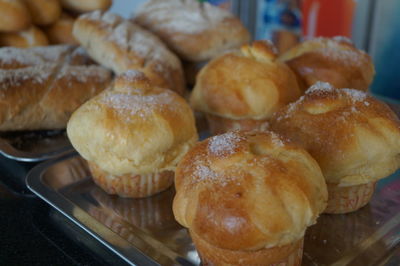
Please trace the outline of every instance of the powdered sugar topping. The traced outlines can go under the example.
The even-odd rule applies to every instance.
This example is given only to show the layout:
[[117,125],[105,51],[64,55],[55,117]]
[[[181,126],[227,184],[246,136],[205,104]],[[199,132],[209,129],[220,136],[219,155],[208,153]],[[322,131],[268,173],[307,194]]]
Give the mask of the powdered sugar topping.
[[334,89],[330,83],[326,82],[324,82],[318,81],[307,90],[306,93],[307,94],[313,93],[318,91],[319,92],[329,92],[334,90]]
[[271,131],[270,130],[271,140],[271,141],[275,146],[282,147],[284,146],[284,142],[281,140],[280,136],[275,133]]
[[211,154],[215,156],[226,156],[230,155],[234,153],[238,146],[239,142],[243,140],[243,137],[242,137],[235,132],[229,132],[224,134],[216,136],[211,138],[208,144],[208,149],[210,153]]
[[367,94],[366,93],[359,90],[351,89],[344,88],[346,89],[341,89],[341,91],[342,91],[354,101],[363,101],[367,98]]

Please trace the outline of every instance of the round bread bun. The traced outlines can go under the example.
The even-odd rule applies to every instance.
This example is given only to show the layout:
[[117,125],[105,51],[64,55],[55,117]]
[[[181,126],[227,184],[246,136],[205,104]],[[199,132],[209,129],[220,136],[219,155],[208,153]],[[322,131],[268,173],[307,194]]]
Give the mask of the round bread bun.
[[276,51],[274,46],[270,43],[266,41],[256,41],[251,45],[245,45],[238,51],[227,53],[216,58],[211,61],[202,69],[197,77],[197,81],[190,98],[191,105],[196,110],[230,119],[252,119],[259,120],[268,118],[281,107],[297,99],[301,94],[294,74],[285,64],[276,60]]
[[9,32],[20,31],[26,29],[31,23],[31,17],[27,8],[22,0],[12,0],[14,1],[6,0],[0,0],[0,32]]
[[400,122],[392,110],[385,104],[358,90],[348,89],[335,89],[330,84],[319,82],[309,89],[303,97],[276,113],[270,122],[271,129],[290,139],[305,148],[319,163],[327,183],[343,186],[354,186],[374,182],[391,174],[400,167]]
[[356,48],[349,39],[339,36],[331,38],[317,38],[302,42],[285,53],[280,56],[279,60],[286,62],[296,74],[299,80],[299,83],[304,90],[306,90],[318,81],[328,82],[337,88],[352,88],[364,91],[366,92],[373,79],[375,72],[371,57],[363,51]]
[[49,26],[44,28],[44,30],[51,44],[75,44],[75,45],[79,44],[73,35],[72,32],[75,19],[66,13],[62,13],[61,17],[53,24]]
[[73,12],[79,13],[92,12],[90,11],[101,10],[107,10],[112,4],[112,0],[61,0],[62,7]]
[[53,23],[60,17],[61,13],[61,6],[58,0],[23,0],[28,9],[31,15],[32,21],[35,25],[43,26],[48,25]]
[[[213,254],[222,261],[212,261],[216,265],[230,265],[238,262],[232,262],[229,255],[225,256],[223,250],[242,252],[247,251],[250,258],[264,249],[279,247],[292,251],[287,245],[292,245],[303,238],[306,228],[315,223],[318,216],[326,207],[327,191],[322,173],[316,161],[303,149],[288,143],[273,132],[251,132],[233,131],[207,139],[199,143],[186,154],[177,167],[175,175],[176,194],[173,204],[173,210],[176,220],[190,231],[196,237],[217,248],[219,254]],[[270,265],[264,261],[259,261],[256,265]],[[213,252],[210,247],[207,252]]]
[[87,102],[74,112],[67,126],[68,137],[76,150],[87,160],[95,164],[107,173],[120,176],[126,174],[147,174],[175,169],[177,163],[198,139],[192,110],[182,97],[171,91],[153,86],[147,78],[142,73],[135,71],[129,71],[117,78],[113,88],[105,91]]
[[228,11],[217,7],[208,3],[201,3],[196,0],[180,1],[182,0],[151,0],[143,4],[137,11],[133,20],[140,25],[156,34],[175,52],[182,58],[191,62],[199,62],[209,60],[227,50],[237,48],[250,41],[250,35],[247,29],[243,25],[240,20]]
[[0,46],[12,46],[16,47],[25,48],[39,46],[47,46],[49,43],[47,38],[43,31],[35,26],[31,25],[28,29],[18,32],[0,33]]

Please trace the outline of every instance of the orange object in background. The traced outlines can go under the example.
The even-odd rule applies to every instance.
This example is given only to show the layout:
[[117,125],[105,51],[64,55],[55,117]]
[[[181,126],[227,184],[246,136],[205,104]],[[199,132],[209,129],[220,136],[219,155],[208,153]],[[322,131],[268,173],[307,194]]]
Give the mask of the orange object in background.
[[305,39],[307,39],[319,36],[330,37],[341,35],[342,36],[351,37],[353,18],[357,4],[355,0],[302,0],[302,13],[303,17],[302,32]]

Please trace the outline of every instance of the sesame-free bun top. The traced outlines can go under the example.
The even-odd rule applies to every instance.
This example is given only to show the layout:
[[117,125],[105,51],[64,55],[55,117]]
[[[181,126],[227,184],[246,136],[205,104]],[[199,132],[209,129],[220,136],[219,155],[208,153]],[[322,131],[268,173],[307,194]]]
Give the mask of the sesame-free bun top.
[[176,194],[173,204],[173,212],[178,222],[210,244],[224,249],[235,250],[254,250],[286,245],[302,238],[307,227],[315,223],[318,216],[326,207],[327,195],[326,185],[320,169],[316,161],[304,150],[293,145],[289,145],[277,135],[271,132],[247,132],[234,131],[213,137],[199,143],[187,153],[177,167],[175,177]]
[[143,4],[137,11],[134,18],[134,21],[157,35],[175,52],[182,58],[189,61],[199,62],[211,59],[226,50],[237,48],[250,41],[250,35],[239,19],[229,12],[208,3],[201,3],[196,0],[150,0]]
[[232,119],[254,119],[258,120],[268,118],[281,107],[297,99],[301,94],[294,73],[283,63],[276,60],[276,49],[272,44],[266,41],[256,41],[251,45],[244,45],[240,50],[224,54],[214,59],[203,68],[197,77],[196,84],[190,99],[191,104],[196,110]]
[[366,91],[371,83],[375,73],[374,66],[371,57],[363,51],[356,48],[349,39],[339,36],[331,38],[317,38],[305,41],[292,48],[280,56],[279,60],[286,62],[296,74],[299,79],[301,87],[306,90],[318,81],[328,82],[337,88],[351,88]]
[[330,84],[319,82],[309,89],[303,97],[276,113],[270,122],[271,129],[299,144],[307,150],[318,162],[328,183],[338,184],[342,186],[358,185],[376,181],[389,175],[400,167],[400,122],[394,113],[387,105],[360,91],[351,89],[335,89]]
[[103,170],[113,175],[136,174],[144,174],[158,172],[165,170],[174,170],[177,163],[186,152],[198,139],[193,114],[188,104],[177,94],[169,90],[153,86],[150,82],[141,72],[129,71],[116,79],[114,87],[105,91],[87,102],[75,111],[68,123],[67,130],[68,136],[73,146],[85,159],[94,163]]

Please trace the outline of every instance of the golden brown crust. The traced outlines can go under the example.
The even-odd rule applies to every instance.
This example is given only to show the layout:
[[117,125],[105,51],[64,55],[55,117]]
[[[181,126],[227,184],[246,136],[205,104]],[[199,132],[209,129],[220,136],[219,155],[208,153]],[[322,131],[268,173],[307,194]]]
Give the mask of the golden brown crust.
[[156,0],[152,0],[145,3],[135,14],[134,21],[145,28],[151,31],[161,38],[168,46],[182,58],[189,61],[199,62],[208,60],[218,55],[227,50],[238,48],[242,45],[250,41],[250,35],[239,19],[229,12],[214,6],[208,3],[200,3],[195,0],[174,0],[170,1]]
[[264,41],[257,41],[250,45],[244,45],[240,51],[228,53],[214,59],[202,69],[197,77],[197,82],[190,99],[192,105],[196,110],[232,119],[253,119],[260,120],[268,118],[281,107],[297,99],[301,94],[294,74],[285,64],[275,60],[276,52],[274,48],[271,44]]
[[49,26],[44,28],[44,30],[51,44],[78,44],[77,40],[75,38],[72,33],[73,26],[75,19],[67,14],[66,13],[62,13],[61,17],[53,24]]
[[328,82],[337,88],[352,88],[364,91],[366,92],[373,79],[375,72],[371,57],[363,51],[359,50],[348,40],[342,37],[336,37],[332,38],[318,38],[302,42],[285,53],[280,56],[279,60],[286,62],[289,66],[296,74],[298,78],[301,82],[301,86],[304,91],[314,84],[319,81]]
[[81,13],[89,12],[97,10],[106,10],[111,6],[112,2],[112,0],[66,0],[60,0],[62,5],[64,8],[74,12]]
[[53,23],[60,17],[61,13],[61,6],[58,0],[23,0],[25,4],[28,9],[32,19],[32,22],[36,25],[45,26]]
[[323,177],[318,165],[308,153],[298,147],[289,145],[272,132],[241,132],[237,131],[216,136],[199,143],[185,155],[176,169],[175,184],[177,193],[174,200],[173,207],[174,215],[178,222],[210,244],[219,248],[233,250],[252,251],[260,249],[286,245],[297,241],[302,238],[307,227],[314,223],[318,215],[326,208],[327,192]]
[[113,175],[136,174],[146,174],[168,170],[174,170],[178,161],[197,140],[197,135],[193,113],[186,101],[173,91],[153,86],[143,73],[135,71],[129,71],[117,78],[112,89],[107,90],[87,102],[74,112],[67,126],[67,133],[73,146],[85,159],[98,165],[102,170]]
[[229,131],[242,130],[247,131],[258,130],[262,131],[267,130],[269,126],[268,119],[263,120],[243,119],[236,120],[222,117],[210,114],[207,114],[206,116],[209,128],[209,132],[213,135],[221,134]]
[[128,70],[137,70],[143,72],[155,85],[173,90],[181,94],[185,91],[185,85],[182,68],[180,61],[155,35],[128,21],[117,15],[110,13],[97,11],[79,17],[74,24],[73,33],[76,38],[80,43],[97,62],[113,70],[115,73],[120,74]]
[[18,32],[0,33],[0,46],[11,46],[15,47],[26,48],[38,46],[45,46],[49,43],[47,38],[43,31],[35,26],[32,25],[28,28],[24,30]]
[[327,83],[317,83],[302,97],[296,102],[289,105],[273,116],[270,122],[271,129],[279,133],[305,148],[318,162],[323,172],[327,182],[344,186],[350,186],[368,183],[378,180],[394,172],[400,165],[400,121],[387,105],[360,91],[348,89],[335,89]]
[[31,18],[29,12],[27,8],[22,0],[12,0],[14,1],[6,0],[0,0],[0,32],[9,32],[20,31],[25,29],[29,26],[31,22]]
[[26,49],[12,48],[0,48],[0,93],[0,131],[13,130],[64,129],[72,112],[87,100],[97,94],[107,86],[111,79],[110,72],[99,66],[89,66],[81,64],[84,56],[76,53],[73,47],[61,46],[57,47],[46,47]]

